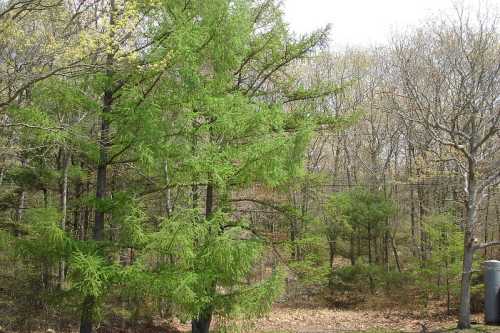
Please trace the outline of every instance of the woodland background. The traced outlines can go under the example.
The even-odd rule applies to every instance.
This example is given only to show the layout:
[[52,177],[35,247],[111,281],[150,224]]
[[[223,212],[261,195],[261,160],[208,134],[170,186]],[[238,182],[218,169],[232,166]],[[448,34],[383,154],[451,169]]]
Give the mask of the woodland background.
[[193,332],[208,332],[212,319],[228,331],[235,331],[233,323],[265,315],[275,303],[288,307],[383,308],[434,309],[458,317],[459,328],[471,327],[470,312],[482,312],[483,289],[480,262],[497,258],[500,235],[500,63],[499,12],[490,7],[475,13],[457,5],[453,16],[432,18],[411,31],[395,35],[386,46],[338,51],[328,49],[329,27],[299,37],[283,21],[280,2],[272,0],[24,0],[2,1],[0,10],[0,326],[9,331],[33,331],[50,328],[81,331],[137,329],[176,318],[191,323]]

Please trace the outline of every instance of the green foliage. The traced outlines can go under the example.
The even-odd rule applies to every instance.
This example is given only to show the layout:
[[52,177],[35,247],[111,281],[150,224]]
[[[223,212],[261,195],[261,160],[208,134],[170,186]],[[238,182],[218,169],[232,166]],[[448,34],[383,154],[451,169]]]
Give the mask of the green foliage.
[[393,203],[389,200],[385,198],[384,194],[379,191],[372,191],[362,188],[356,188],[347,192],[341,192],[333,194],[325,206],[325,212],[323,219],[326,226],[326,232],[330,241],[334,241],[338,239],[349,239],[353,236],[360,237],[361,234],[366,239],[372,239],[383,234],[387,229],[386,220],[394,213]]
[[257,284],[244,287],[239,292],[240,297],[237,298],[232,306],[231,311],[218,312],[222,315],[228,317],[253,318],[262,316],[269,312],[275,300],[283,293],[284,287],[284,274],[282,269],[276,269],[268,279]]
[[[370,227],[378,229],[383,228],[380,223],[393,212],[392,204],[389,200],[385,199],[383,193],[376,191],[371,191],[361,188],[357,188],[348,192],[341,192],[332,196],[329,201],[326,207],[326,211],[334,217],[336,223],[343,226],[340,227],[347,230],[355,226],[367,228]],[[347,222],[349,226],[344,225]]]
[[13,237],[7,232],[3,230],[0,230],[0,247],[1,253],[4,253],[9,250],[11,246],[10,246],[13,240]]
[[321,221],[307,216],[296,216],[290,215],[290,218],[301,218],[304,228],[300,238],[294,242],[290,242],[290,251],[294,250],[301,254],[299,258],[290,262],[288,266],[291,270],[298,280],[298,288],[306,290],[311,289],[320,289],[326,287],[328,283],[331,270],[328,260],[324,260],[328,257],[328,240],[325,233],[325,228]]
[[326,260],[322,260],[319,264],[317,258],[312,257],[312,259],[310,255],[306,255],[304,259],[291,262],[289,266],[292,271],[297,277],[299,280],[299,288],[305,290],[316,288],[323,288],[327,286],[329,281],[331,272],[331,268]]
[[340,268],[334,271],[331,278],[331,286],[338,290],[359,290],[366,291],[366,286],[368,285],[367,274],[367,265],[360,263],[355,264],[357,265]]
[[[391,214],[393,210],[391,202],[384,198],[383,192],[375,191],[370,191],[360,188],[358,188],[339,196],[345,195],[346,197],[339,200],[340,204],[341,214],[347,217],[351,224],[365,227],[371,226],[378,227],[378,224]],[[333,197],[331,201],[335,202],[335,197]]]
[[31,168],[19,166],[11,168],[11,169],[7,175],[6,180],[12,182],[21,188],[25,189],[38,190],[45,189],[53,187],[57,184],[58,174],[57,172],[48,168],[40,167],[35,168]]
[[434,214],[426,217],[424,223],[428,237],[429,244],[432,248],[432,255],[423,262],[423,265],[416,263],[413,271],[415,280],[423,292],[423,301],[426,303],[429,297],[436,296],[441,297],[450,294],[453,299],[458,295],[462,268],[463,244],[463,234],[453,215],[448,212],[443,214]]
[[[144,252],[131,272],[140,272],[141,280],[151,281],[147,285],[142,282],[135,284],[136,287],[143,288],[149,285],[144,291],[151,297],[160,298],[166,297],[173,302],[175,310],[180,317],[191,318],[208,307],[221,316],[248,315],[261,313],[280,292],[280,274],[275,274],[269,279],[259,284],[249,284],[247,279],[260,255],[262,248],[261,242],[255,239],[240,240],[242,232],[228,231],[237,228],[225,215],[219,212],[210,220],[206,222],[201,221],[196,211],[188,210],[180,212],[162,223],[160,230],[151,234]],[[228,223],[232,227],[227,231],[222,231]]]
[[78,250],[71,258],[71,271],[73,282],[73,288],[78,291],[81,295],[99,297],[104,293],[112,277],[115,273],[112,267],[106,264],[103,258],[97,255],[85,254]]
[[26,223],[23,227],[28,235],[26,238],[17,241],[18,249],[21,255],[36,262],[38,260],[49,263],[55,263],[62,258],[68,258],[74,246],[74,241],[60,228],[60,214],[56,208],[37,208],[27,210],[24,219]]
[[[265,248],[265,243],[252,233],[246,221],[232,214],[231,194],[257,184],[275,189],[303,175],[304,156],[314,129],[323,125],[334,126],[334,117],[308,117],[305,105],[291,111],[283,104],[291,97],[307,99],[336,90],[332,85],[312,88],[296,87],[284,71],[326,41],[326,29],[298,38],[290,34],[277,1],[229,0],[128,2],[116,14],[113,27],[96,19],[97,29],[87,30],[85,23],[74,38],[86,44],[63,54],[80,65],[66,72],[33,82],[25,98],[7,108],[9,120],[19,132],[19,145],[23,151],[22,166],[9,168],[6,179],[13,188],[9,195],[10,201],[30,207],[15,216],[20,227],[15,247],[31,280],[31,269],[43,271],[43,292],[52,297],[56,293],[73,308],[88,300],[103,312],[117,300],[143,300],[143,307],[157,311],[151,304],[168,304],[168,310],[186,320],[208,312],[224,317],[245,317],[262,315],[280,293],[283,275],[278,268],[263,281],[251,281],[251,275]],[[202,215],[198,200],[189,191],[195,186],[213,188],[215,201],[210,214]],[[92,216],[94,212],[105,214],[103,239],[92,239]],[[106,167],[105,197],[95,195],[97,165]],[[63,159],[68,156],[72,159],[67,173],[68,187],[63,191]],[[166,192],[172,204],[165,215],[162,209]],[[114,57],[112,66],[102,60],[110,57]],[[152,43],[133,51],[136,46],[145,42]],[[89,20],[86,13],[74,19]],[[109,15],[99,7],[97,15]],[[313,247],[313,240],[300,246]],[[105,102],[111,90],[112,100]],[[137,314],[142,304],[135,304]]]

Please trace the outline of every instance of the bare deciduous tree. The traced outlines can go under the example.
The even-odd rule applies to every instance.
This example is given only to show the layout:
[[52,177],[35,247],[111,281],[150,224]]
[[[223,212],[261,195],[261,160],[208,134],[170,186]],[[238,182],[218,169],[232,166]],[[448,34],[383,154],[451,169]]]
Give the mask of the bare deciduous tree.
[[431,138],[436,149],[448,151],[447,160],[455,164],[463,178],[463,183],[465,216],[462,224],[464,233],[464,251],[458,328],[470,328],[470,286],[474,251],[500,243],[496,242],[479,243],[476,239],[480,223],[478,218],[480,205],[488,194],[487,189],[500,182],[500,162],[499,158],[500,144],[500,42],[497,21],[495,17],[480,13],[474,18],[465,14],[463,10],[457,9],[455,19],[434,22],[410,36],[401,38],[395,42],[395,56],[402,86],[401,89],[393,89],[398,112],[402,119]]

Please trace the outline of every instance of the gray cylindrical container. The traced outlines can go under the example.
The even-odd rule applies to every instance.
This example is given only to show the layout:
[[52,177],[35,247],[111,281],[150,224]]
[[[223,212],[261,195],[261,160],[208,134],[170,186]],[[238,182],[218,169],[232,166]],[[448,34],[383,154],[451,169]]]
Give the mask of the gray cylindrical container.
[[500,261],[494,260],[484,261],[484,268],[485,298],[485,322],[488,324],[500,324]]

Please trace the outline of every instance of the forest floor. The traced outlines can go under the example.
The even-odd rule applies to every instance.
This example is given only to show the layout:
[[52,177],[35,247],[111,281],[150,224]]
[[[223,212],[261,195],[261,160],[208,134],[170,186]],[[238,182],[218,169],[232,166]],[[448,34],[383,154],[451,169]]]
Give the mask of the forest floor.
[[[350,310],[346,309],[285,307],[286,306],[276,307],[266,316],[257,320],[242,322],[230,322],[226,330],[220,330],[221,326],[217,319],[213,322],[211,332],[266,333],[500,333],[500,326],[487,326],[483,324],[482,314],[472,315],[473,328],[469,330],[456,331],[456,316],[448,316],[437,310],[424,312],[398,309],[363,310],[359,309]],[[191,333],[191,325],[181,323],[177,320],[171,321],[156,320],[152,324],[138,327],[108,326],[102,326],[96,331],[100,333]],[[43,330],[34,332],[77,332],[70,329],[69,331]],[[4,331],[0,328],[0,333],[9,332]]]
[[[340,310],[324,308],[313,309],[309,308],[294,308],[278,307],[265,317],[252,322],[247,322],[241,325],[248,332],[271,333],[311,333],[356,332],[384,333],[389,332],[453,332],[450,328],[456,326],[456,318],[452,316],[441,315],[434,313],[426,313],[397,310],[382,310],[378,311],[364,310]],[[470,332],[500,333],[500,327],[477,326],[477,329]],[[190,332],[190,326],[178,324],[177,328],[182,332]],[[482,315],[474,315],[473,322],[481,323]]]

